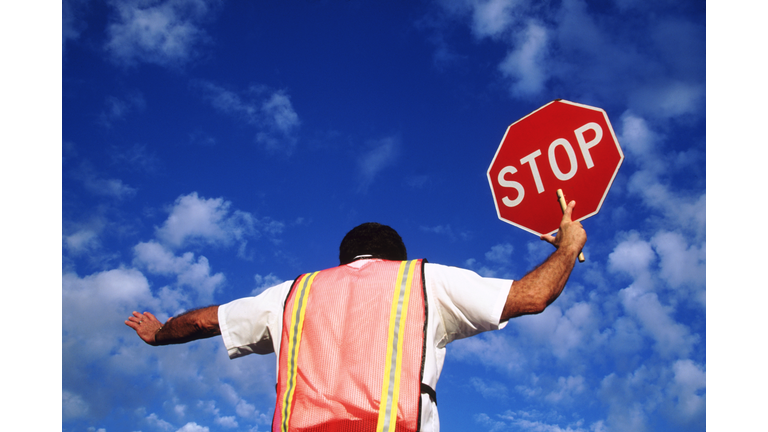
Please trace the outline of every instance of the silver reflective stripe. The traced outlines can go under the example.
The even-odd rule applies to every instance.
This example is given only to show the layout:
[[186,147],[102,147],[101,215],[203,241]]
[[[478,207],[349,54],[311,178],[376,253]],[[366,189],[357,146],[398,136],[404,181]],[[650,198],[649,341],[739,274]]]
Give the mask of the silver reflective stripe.
[[389,361],[389,378],[387,397],[385,403],[384,419],[380,423],[380,427],[376,430],[383,431],[389,431],[392,420],[393,405],[396,413],[397,407],[394,398],[394,394],[398,375],[397,367],[399,355],[399,340],[401,327],[405,324],[405,320],[403,316],[403,306],[406,295],[409,291],[407,285],[414,261],[407,261],[401,277],[397,294],[397,308],[393,330],[391,349],[391,355]]
[[303,311],[310,285],[316,273],[306,275],[299,286],[299,289],[294,298],[295,303],[289,336],[289,352],[287,362],[287,378],[286,391],[284,397],[282,413],[282,431],[287,432],[295,385],[297,369],[297,361],[300,339],[300,333],[303,322]]

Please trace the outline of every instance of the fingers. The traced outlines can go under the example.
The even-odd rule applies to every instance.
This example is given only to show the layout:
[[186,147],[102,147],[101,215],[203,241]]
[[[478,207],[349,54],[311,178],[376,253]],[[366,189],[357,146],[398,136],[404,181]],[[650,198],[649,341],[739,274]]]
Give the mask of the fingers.
[[566,220],[571,221],[572,219],[572,213],[576,203],[573,199],[572,201],[571,201],[567,204],[566,208],[563,213],[564,213],[563,219]]
[[138,329],[140,325],[144,323],[151,322],[155,322],[159,323],[159,321],[152,313],[148,312],[140,313],[133,311],[132,315],[125,322],[125,324],[134,329]]
[[550,234],[551,235],[544,235],[540,236],[540,239],[549,243],[556,246],[555,239],[556,241],[556,237],[555,236]]

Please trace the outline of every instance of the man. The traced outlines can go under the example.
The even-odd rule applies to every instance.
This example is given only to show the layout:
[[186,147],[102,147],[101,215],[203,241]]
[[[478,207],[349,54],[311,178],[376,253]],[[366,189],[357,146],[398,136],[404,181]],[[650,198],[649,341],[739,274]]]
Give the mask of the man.
[[240,299],[221,306],[212,306],[187,312],[162,324],[150,312],[134,313],[126,322],[149,345],[177,344],[222,334],[230,359],[253,353],[277,353],[277,395],[273,431],[303,430],[344,431],[439,431],[435,387],[443,365],[446,343],[485,331],[503,328],[509,318],[541,312],[560,295],[586,241],[586,234],[580,223],[570,220],[575,203],[571,201],[566,208],[557,235],[540,237],[556,247],[555,252],[533,271],[516,281],[481,277],[472,271],[414,260],[408,261],[406,249],[399,235],[390,227],[374,223],[360,225],[349,232],[340,245],[340,266],[308,274],[268,289],[256,297]]

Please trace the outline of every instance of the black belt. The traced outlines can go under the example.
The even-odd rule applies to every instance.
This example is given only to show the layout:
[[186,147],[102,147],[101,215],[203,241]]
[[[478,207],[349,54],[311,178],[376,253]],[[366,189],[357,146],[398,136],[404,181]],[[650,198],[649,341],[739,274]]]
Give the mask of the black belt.
[[434,389],[428,385],[423,383],[421,383],[421,385],[420,390],[422,394],[428,394],[431,401],[436,404],[436,393]]

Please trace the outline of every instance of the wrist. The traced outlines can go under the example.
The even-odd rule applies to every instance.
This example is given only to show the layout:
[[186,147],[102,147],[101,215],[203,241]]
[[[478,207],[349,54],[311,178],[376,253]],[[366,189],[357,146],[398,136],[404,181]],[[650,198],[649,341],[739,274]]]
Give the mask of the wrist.
[[575,258],[581,253],[582,249],[580,245],[572,243],[562,244],[558,248],[556,252],[558,252],[563,255],[570,258]]
[[158,340],[158,335],[163,328],[163,326],[160,326],[156,331],[153,336],[153,340],[151,345],[156,346],[160,345],[160,343]]

